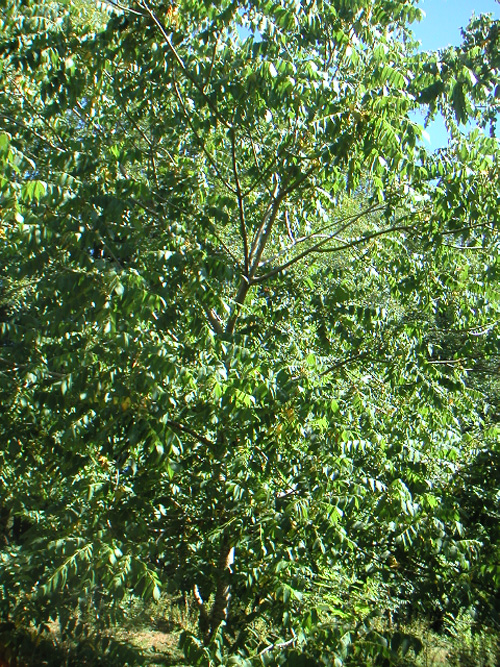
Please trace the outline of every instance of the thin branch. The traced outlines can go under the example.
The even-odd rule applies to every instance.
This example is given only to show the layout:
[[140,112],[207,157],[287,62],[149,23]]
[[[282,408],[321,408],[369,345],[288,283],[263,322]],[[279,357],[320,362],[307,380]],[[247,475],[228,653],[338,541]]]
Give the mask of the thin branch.
[[283,196],[286,196],[290,194],[295,190],[305,181],[312,175],[317,168],[317,164],[314,164],[300,176],[294,181],[293,181],[291,185],[287,187],[283,190]]
[[260,651],[256,656],[262,656],[270,651],[277,649],[281,649],[289,646],[297,642],[297,636],[293,636],[290,640],[278,643],[274,643],[269,645]]
[[289,214],[289,213],[286,209],[285,214],[285,222],[289,238],[292,244],[292,246],[295,246],[297,242],[293,235],[290,223]]
[[129,7],[123,5],[119,3],[114,0],[105,0],[107,3],[121,10],[122,11],[131,13],[138,16],[142,17],[145,15],[141,12],[139,12]]
[[272,211],[273,204],[277,196],[279,188],[279,182],[277,181],[274,189],[271,195],[271,199],[267,207],[266,211],[264,215],[261,223],[258,228],[255,232],[252,240],[252,244],[250,250],[249,259],[251,263],[255,252],[261,235],[265,227],[268,217],[271,215]]
[[[287,147],[291,143],[291,139],[285,142],[280,148],[275,157],[273,157],[269,160],[269,164],[261,170],[258,161],[255,148],[255,142],[248,129],[248,138],[250,139],[255,165],[259,172],[259,176],[255,180],[242,195],[246,197],[254,191],[272,172],[275,167],[277,161],[281,154]],[[270,195],[272,190],[268,189]]]
[[217,35],[213,50],[211,62],[208,73],[207,72],[207,77],[202,87],[203,93],[210,80],[214,66],[216,57],[217,50],[219,42],[219,35]]
[[259,266],[265,248],[272,231],[281,204],[285,197],[299,187],[315,170],[316,166],[314,165],[294,181],[287,187],[279,192],[279,180],[277,180],[274,192],[271,200],[263,217],[262,222],[254,236],[250,253],[250,280],[254,282],[255,273]]
[[481,331],[470,331],[470,335],[475,336],[473,337],[478,337],[486,335],[492,330],[494,329],[497,323],[494,324],[488,327],[486,327]]
[[[127,110],[125,106],[120,99],[116,99],[122,111],[129,121],[147,144],[151,152],[154,148],[156,154],[158,154],[157,146],[153,143]],[[176,168],[179,168],[172,154],[166,149],[162,147],[161,153],[167,156],[172,165]],[[138,148],[137,146],[134,141],[134,147]],[[142,149],[138,149],[142,154]]]
[[[276,158],[272,160],[269,165],[266,169],[261,170],[257,156],[254,140],[249,129],[247,129],[248,139],[249,137],[254,163],[256,168],[259,173],[259,177],[249,188],[245,193],[245,197],[252,192],[269,173],[271,173],[272,169],[276,162]],[[268,194],[271,194],[270,190]]]
[[218,316],[216,312],[212,309],[205,308],[205,312],[208,320],[213,329],[216,333],[220,335],[223,333],[223,329],[221,321]]
[[246,226],[244,204],[244,199],[242,193],[238,172],[236,157],[236,148],[235,144],[236,140],[236,134],[234,128],[232,128],[230,133],[231,137],[231,143],[232,165],[236,189],[240,223],[240,232],[243,245],[244,265],[245,276],[249,278],[249,257],[248,240]]
[[231,314],[225,328],[225,333],[230,335],[234,332],[234,328],[238,317],[241,306],[243,305],[249,290],[251,286],[251,284],[247,278],[243,276],[237,293],[235,298]]
[[315,253],[332,253],[353,248],[383,235],[398,231],[411,231],[412,228],[407,225],[395,225],[395,226],[378,231],[344,244],[333,247],[323,248],[334,236],[323,240],[314,245],[293,258],[265,274],[258,277],[252,277],[253,284],[258,284],[264,282],[274,276],[283,271],[309,255]]
[[443,234],[450,235],[456,235],[472,229],[479,229],[489,227],[490,231],[494,231],[495,227],[494,228],[494,223],[488,220],[480,223],[467,225],[458,229],[445,230]]
[[256,270],[277,216],[281,202],[289,190],[284,190],[278,194],[279,190],[279,181],[277,180],[274,192],[271,200],[268,205],[261,224],[255,234],[250,252],[248,258],[249,269],[248,274],[243,275],[238,291],[235,297],[231,315],[226,325],[225,334],[232,334],[239,314],[240,309],[244,302],[250,288],[253,283],[252,277]]
[[250,270],[250,277],[253,278],[258,267],[263,253],[276,219],[282,201],[285,195],[284,192],[278,193],[279,185],[277,181],[275,190],[273,194],[273,198],[269,204],[261,224],[258,229],[255,235],[250,254],[251,267]]
[[[285,488],[288,488],[290,484],[290,480],[285,477],[282,472],[279,466],[273,466],[273,470],[280,478]],[[261,448],[256,444],[254,444],[253,447],[254,450],[261,455],[261,457],[265,460],[267,465],[269,465],[270,461],[269,457],[262,448]],[[295,493],[295,490],[292,491]],[[283,496],[280,497],[283,498]]]
[[[115,100],[128,120],[146,143],[149,148],[149,153],[144,150],[133,140],[132,144],[137,151],[144,155],[148,155],[152,161],[154,167],[154,161],[153,150],[158,154],[156,146],[151,142],[149,138],[130,114],[119,98],[115,96]],[[83,116],[73,109],[73,112],[84,122],[90,121],[94,130],[99,132],[105,143],[109,143],[109,135],[103,130],[99,124],[89,118],[88,114],[78,101],[76,104]],[[177,168],[177,165],[171,153],[166,149],[161,150],[162,155],[166,155],[174,167]],[[127,133],[127,129],[120,118],[118,122],[125,133]],[[104,74],[111,83],[112,78],[108,73],[104,72]],[[120,170],[124,169],[120,164]]]
[[10,82],[16,89],[18,94],[30,109],[34,116],[36,116],[53,134],[62,146],[66,146],[66,143],[53,126],[49,123],[48,119],[44,117],[42,113],[37,110],[30,100],[12,77],[10,78]]
[[[494,320],[496,321],[487,324],[474,326],[474,327],[460,329],[454,330],[454,333],[461,334],[469,334],[476,337],[484,335],[488,333],[496,327],[500,322],[500,320]],[[436,331],[440,331],[437,328]]]
[[0,113],[0,117],[18,126],[31,133],[40,140],[47,144],[51,148],[56,151],[62,153],[66,152],[66,149],[57,146],[51,142],[48,138],[41,135],[34,129],[19,121],[7,115]]
[[174,77],[172,78],[174,91],[188,124],[196,139],[200,147],[214,169],[218,177],[227,189],[235,195],[235,191],[222,174],[215,160],[207,149],[205,144],[194,127],[190,115],[187,110],[182,96],[179,90],[177,82]]
[[463,251],[467,251],[471,250],[485,253],[489,253],[489,251],[485,248],[481,246],[465,246],[456,244],[446,243],[442,243],[443,247],[448,247]]
[[[102,245],[102,249],[106,251],[122,272],[124,268],[120,261],[114,253],[108,244],[105,240],[99,231],[96,236]],[[84,222],[84,225],[89,232],[94,231],[91,226]]]
[[189,435],[195,439],[199,442],[213,448],[214,443],[192,429],[179,423],[178,421],[168,420],[166,425],[173,429],[178,431]]
[[[314,239],[321,238],[326,241],[335,239],[340,234],[359,219],[364,216],[373,213],[385,210],[387,203],[382,205],[378,204],[370,206],[356,214],[342,218],[321,228],[317,231],[313,233],[295,240],[293,244],[289,246],[272,257],[264,261],[260,266],[265,266],[276,261],[279,257],[284,255],[291,251],[295,246]],[[334,232],[327,235],[324,233],[333,227],[337,227]]]
[[431,365],[450,365],[450,366],[454,365],[461,364],[466,361],[470,360],[469,359],[465,357],[456,359],[440,360],[430,360],[432,359],[427,360],[427,363]]
[[365,359],[369,356],[369,352],[362,352],[346,357],[343,359],[336,362],[320,373],[320,378],[338,369],[343,367],[353,361],[362,360],[360,359]]
[[145,0],[140,0],[139,4],[143,6],[161,33],[169,50],[185,75],[194,85],[212,111],[219,122],[227,128],[229,128],[228,122],[223,118],[220,115],[217,108],[204,91],[204,87],[198,82],[196,78],[189,70],[180,56],[169,37],[165,27],[156,14]]
[[222,247],[235,263],[237,267],[241,268],[240,262],[236,256],[234,255],[225,242],[221,239],[219,235],[212,230],[211,232],[216,240],[220,243]]

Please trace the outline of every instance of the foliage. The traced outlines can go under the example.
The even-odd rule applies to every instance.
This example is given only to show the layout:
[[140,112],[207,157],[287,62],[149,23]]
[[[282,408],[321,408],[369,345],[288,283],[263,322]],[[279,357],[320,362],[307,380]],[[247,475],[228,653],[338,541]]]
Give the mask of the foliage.
[[[498,358],[498,141],[478,128],[493,127],[498,109],[498,23],[487,17],[476,18],[464,32],[463,46],[436,54],[416,54],[407,25],[420,16],[411,0],[336,2],[146,2],[106,5],[107,19],[80,16],[68,4],[9,1],[2,10],[2,74],[0,128],[2,275],[0,426],[5,446],[0,454],[2,557],[0,612],[21,625],[58,619],[67,633],[83,633],[82,613],[107,626],[125,613],[121,601],[131,592],[157,601],[166,591],[190,594],[199,611],[199,629],[181,640],[190,664],[347,664],[371,653],[387,659],[403,645],[419,649],[409,636],[379,634],[368,602],[374,590],[389,614],[443,613],[472,605],[494,605],[498,581],[495,543],[486,518],[498,484],[483,498],[485,511],[471,519],[468,507],[481,493],[460,482],[465,471],[473,477],[497,446],[497,433],[485,409],[488,386],[479,378]],[[416,111],[444,114],[453,137],[447,149],[426,152]],[[471,119],[480,126],[464,135],[462,126]],[[494,569],[493,592],[484,584]]]
[[447,619],[447,629],[451,636],[454,645],[448,657],[450,665],[454,666],[489,667],[498,664],[498,634],[493,631],[491,627],[487,627],[479,628],[473,619],[461,613],[456,619]]

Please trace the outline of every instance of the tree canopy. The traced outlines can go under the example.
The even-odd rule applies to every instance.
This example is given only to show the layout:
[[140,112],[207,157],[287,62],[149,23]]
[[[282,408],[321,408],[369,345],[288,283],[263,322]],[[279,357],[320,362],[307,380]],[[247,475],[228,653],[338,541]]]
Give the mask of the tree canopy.
[[[488,16],[475,17],[464,31],[462,45],[434,53],[419,53],[408,26],[421,16],[414,0],[256,1],[107,2],[98,10],[86,4],[8,0],[1,8],[0,169],[0,382],[2,447],[0,453],[0,616],[42,625],[57,617],[69,633],[77,632],[78,610],[93,608],[105,624],[124,611],[120,603],[132,592],[146,598],[184,592],[198,609],[198,632],[183,634],[182,643],[189,664],[359,665],[359,651],[391,652],[368,611],[370,600],[382,600],[390,614],[417,608],[437,614],[470,607],[493,618],[498,611],[498,408],[499,148],[495,133],[500,96],[499,24]],[[451,136],[447,147],[433,153],[426,148],[422,123],[442,114]]]

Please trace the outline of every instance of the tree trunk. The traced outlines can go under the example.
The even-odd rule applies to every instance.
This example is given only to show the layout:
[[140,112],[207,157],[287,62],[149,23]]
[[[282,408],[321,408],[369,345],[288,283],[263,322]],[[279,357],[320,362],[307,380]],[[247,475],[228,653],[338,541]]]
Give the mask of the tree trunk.
[[215,595],[211,609],[208,612],[206,604],[201,597],[198,587],[194,585],[194,596],[199,609],[199,631],[206,645],[210,641],[223,621],[227,619],[230,596],[230,583],[231,565],[233,561],[234,549],[231,545],[227,537],[223,537],[220,548],[217,569],[217,575]]

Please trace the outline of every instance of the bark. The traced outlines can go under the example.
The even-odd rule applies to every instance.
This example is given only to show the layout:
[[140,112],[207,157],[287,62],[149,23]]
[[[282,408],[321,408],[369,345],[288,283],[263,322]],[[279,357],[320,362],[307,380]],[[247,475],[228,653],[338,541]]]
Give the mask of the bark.
[[230,572],[231,556],[233,550],[228,540],[224,539],[221,545],[217,570],[217,583],[215,597],[210,616],[210,626],[211,636],[215,633],[221,623],[227,619],[230,596]]
[[9,525],[11,521],[10,510],[0,505],[0,546],[6,546],[9,542]]
[[200,633],[204,640],[205,644],[208,644],[222,623],[227,619],[230,597],[230,582],[231,566],[233,559],[234,550],[227,538],[223,538],[220,548],[217,569],[217,574],[216,587],[214,599],[211,609],[208,611],[206,603],[202,598],[197,586],[195,585],[193,589],[195,600],[199,610],[199,619],[198,624]]

